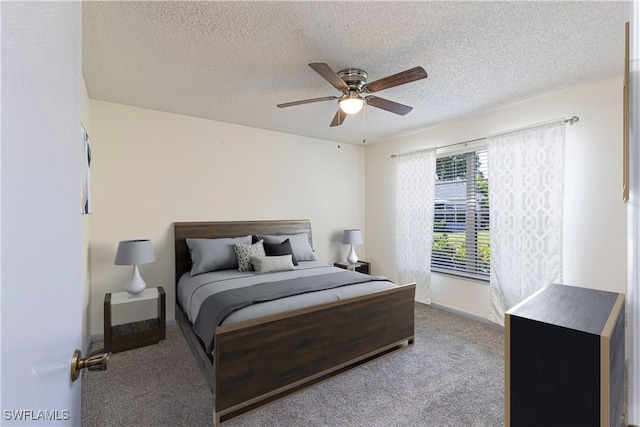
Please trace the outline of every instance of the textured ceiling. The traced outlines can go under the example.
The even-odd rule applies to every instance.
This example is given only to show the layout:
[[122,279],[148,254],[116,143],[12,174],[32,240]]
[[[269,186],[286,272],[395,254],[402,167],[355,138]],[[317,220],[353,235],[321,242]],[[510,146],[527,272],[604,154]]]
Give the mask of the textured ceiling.
[[[628,2],[503,1],[447,2],[432,1],[252,2],[173,2],[85,1],[83,5],[83,74],[90,98],[265,129],[347,143],[370,144],[559,90],[622,75],[624,55],[624,24],[630,17]],[[307,65],[313,62],[325,62],[335,71],[351,67],[365,69],[371,81],[420,65],[427,71],[429,78],[379,92],[375,95],[414,107],[405,117],[369,106],[363,112],[347,118],[341,127],[329,127],[338,106],[334,100],[279,109],[276,104],[310,98],[339,95],[338,91]]]

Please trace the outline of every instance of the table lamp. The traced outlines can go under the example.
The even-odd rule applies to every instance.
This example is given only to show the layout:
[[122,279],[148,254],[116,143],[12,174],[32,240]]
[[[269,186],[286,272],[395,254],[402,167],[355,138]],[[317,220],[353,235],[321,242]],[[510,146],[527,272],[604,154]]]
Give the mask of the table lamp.
[[358,229],[348,229],[344,231],[342,240],[342,244],[347,244],[351,245],[350,252],[347,258],[347,262],[350,264],[355,264],[358,260],[355,250],[354,245],[363,244],[363,239],[361,231]]
[[127,241],[120,241],[115,260],[115,265],[133,265],[133,270],[131,276],[125,286],[125,290],[131,294],[139,294],[146,288],[146,284],[140,275],[138,265],[154,262],[155,258],[153,248],[150,240],[129,240]]

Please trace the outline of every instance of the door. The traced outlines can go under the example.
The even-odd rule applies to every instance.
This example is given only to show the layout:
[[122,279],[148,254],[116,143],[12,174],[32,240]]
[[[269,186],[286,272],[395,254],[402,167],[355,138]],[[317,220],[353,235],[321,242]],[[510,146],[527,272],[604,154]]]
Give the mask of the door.
[[0,214],[1,394],[0,425],[80,425],[80,381],[71,382],[70,365],[74,349],[82,349],[82,266],[80,181],[81,53],[81,2],[0,2],[1,44],[1,87]]

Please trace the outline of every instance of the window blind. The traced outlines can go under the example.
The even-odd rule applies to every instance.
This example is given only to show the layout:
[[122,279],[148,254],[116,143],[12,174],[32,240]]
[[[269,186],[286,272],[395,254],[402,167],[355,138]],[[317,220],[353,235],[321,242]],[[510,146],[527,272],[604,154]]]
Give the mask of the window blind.
[[458,275],[483,280],[489,280],[490,256],[489,229],[489,205],[487,159],[487,150],[483,149],[439,158],[436,161],[436,172],[433,245],[431,267],[433,271]]

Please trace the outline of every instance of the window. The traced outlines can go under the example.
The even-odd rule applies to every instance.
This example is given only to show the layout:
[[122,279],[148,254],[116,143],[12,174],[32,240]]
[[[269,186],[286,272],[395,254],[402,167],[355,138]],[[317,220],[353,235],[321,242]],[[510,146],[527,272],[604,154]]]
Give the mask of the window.
[[440,158],[436,159],[436,173],[433,245],[431,267],[434,271],[484,280],[489,280],[490,256],[489,231],[489,206],[487,156],[487,150],[485,149]]

